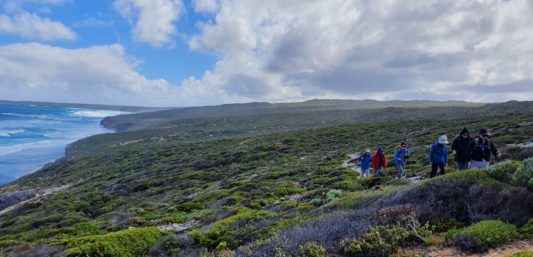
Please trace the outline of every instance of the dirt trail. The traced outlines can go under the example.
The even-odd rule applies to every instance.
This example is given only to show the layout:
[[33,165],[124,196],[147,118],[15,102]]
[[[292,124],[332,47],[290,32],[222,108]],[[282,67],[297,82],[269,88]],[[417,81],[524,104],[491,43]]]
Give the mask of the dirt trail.
[[35,197],[22,201],[4,209],[0,211],[0,215],[2,215],[18,208],[28,203],[37,201],[38,200],[46,196],[66,189],[72,186],[74,184],[68,183],[70,184],[66,184],[59,187],[48,188],[38,192],[37,193]]
[[425,254],[421,256],[434,257],[452,257],[456,256],[469,257],[505,257],[517,253],[527,251],[533,252],[533,240],[523,240],[519,241],[516,241],[512,243],[498,248],[492,249],[489,252],[481,254],[466,254],[458,252],[455,248],[447,247],[449,248],[438,248],[434,247],[419,249],[415,249],[409,252],[414,252],[420,254]]
[[348,155],[349,159],[344,161],[341,165],[341,167],[346,168],[350,168],[355,171],[359,172],[359,167],[357,163],[360,156],[361,156],[359,152],[356,152],[356,153]]

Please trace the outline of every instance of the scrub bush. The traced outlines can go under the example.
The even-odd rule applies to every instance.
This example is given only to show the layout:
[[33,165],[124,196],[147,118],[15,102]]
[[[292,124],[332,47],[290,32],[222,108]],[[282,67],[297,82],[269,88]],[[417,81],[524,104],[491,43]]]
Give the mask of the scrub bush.
[[526,187],[533,190],[533,158],[529,158],[522,162],[516,161],[508,161],[496,164],[490,167],[487,172],[491,177],[497,180],[502,182],[511,184],[515,186]]
[[519,234],[521,238],[526,239],[533,239],[533,218],[530,218],[527,223],[520,228],[519,229]]
[[533,252],[531,251],[525,251],[523,252],[516,253],[505,257],[533,257]]
[[150,249],[150,248],[162,235],[158,228],[150,227],[148,228],[134,228],[117,232],[109,233],[104,235],[88,236],[70,239],[64,241],[68,248],[66,252],[66,256],[101,256],[112,257],[116,256],[125,257],[132,257],[141,256]]
[[[200,245],[209,249],[214,249],[224,242],[228,248],[234,248],[261,236],[267,234],[265,230],[268,223],[264,221],[268,218],[276,216],[274,212],[259,210],[242,209],[237,214],[215,223],[214,228],[206,232],[202,232],[198,230],[193,230],[189,235]],[[258,222],[263,220],[263,223],[257,224],[253,224]]]
[[389,256],[397,251],[399,247],[411,246],[419,242],[426,242],[428,238],[432,238],[432,233],[428,224],[422,225],[417,221],[414,215],[410,215],[391,225],[375,226],[370,228],[370,231],[364,234],[359,238],[346,239],[341,242],[341,246],[344,252],[350,256],[381,257]]
[[320,245],[314,242],[310,242],[308,243],[299,247],[300,256],[303,257],[325,257],[326,252],[323,246]]
[[458,231],[454,241],[455,246],[460,250],[466,252],[472,252],[472,253],[485,251],[489,248],[493,248],[507,243],[517,236],[517,230],[515,226],[498,220],[485,220]]
[[333,200],[341,196],[342,196],[343,193],[342,190],[334,189],[330,190],[326,193],[326,201],[328,202]]

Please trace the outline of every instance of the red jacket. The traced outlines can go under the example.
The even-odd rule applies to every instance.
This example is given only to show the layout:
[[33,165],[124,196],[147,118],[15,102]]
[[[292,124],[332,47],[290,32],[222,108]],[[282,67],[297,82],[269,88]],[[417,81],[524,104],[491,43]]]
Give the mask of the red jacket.
[[377,150],[375,150],[373,155],[372,162],[372,166],[373,170],[377,170],[380,165],[379,161],[380,161],[381,158],[383,168],[384,170],[387,166],[387,163],[385,154],[383,152],[380,159]]

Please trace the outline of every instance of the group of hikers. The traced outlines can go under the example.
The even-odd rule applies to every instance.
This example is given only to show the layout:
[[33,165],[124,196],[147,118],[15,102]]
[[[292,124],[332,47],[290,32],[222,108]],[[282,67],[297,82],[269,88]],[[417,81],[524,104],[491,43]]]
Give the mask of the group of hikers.
[[[501,153],[497,150],[492,141],[489,140],[490,136],[487,129],[481,128],[477,137],[472,137],[468,129],[464,128],[454,140],[452,144],[452,153],[455,157],[455,167],[457,171],[472,169],[486,169],[489,167],[491,154],[497,158],[501,158]],[[361,177],[368,177],[372,168],[372,175],[383,175],[383,171],[387,168],[387,162],[384,150],[380,145],[372,154],[370,149],[366,149],[365,153],[359,157],[361,173]],[[440,170],[439,174],[444,175],[448,160],[448,149],[447,145],[449,142],[446,135],[441,135],[436,142],[432,144],[429,153],[429,162],[431,166],[430,178],[437,176],[437,170]],[[408,160],[411,154],[406,142],[401,142],[394,154],[394,161],[397,171],[397,178],[404,178],[404,171]]]

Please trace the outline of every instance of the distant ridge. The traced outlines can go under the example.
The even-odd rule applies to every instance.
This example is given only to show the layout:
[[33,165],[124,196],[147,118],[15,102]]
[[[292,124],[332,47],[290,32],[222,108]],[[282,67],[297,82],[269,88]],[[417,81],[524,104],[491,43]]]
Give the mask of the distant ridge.
[[284,103],[277,103],[259,102],[226,104],[213,106],[191,107],[169,109],[160,111],[121,115],[104,118],[101,123],[106,127],[114,129],[118,131],[126,131],[135,130],[158,126],[164,123],[174,122],[179,120],[205,118],[219,118],[241,116],[257,115],[301,113],[307,113],[323,111],[343,111],[366,110],[380,109],[393,107],[402,108],[452,107],[477,107],[485,104],[457,101],[423,101],[417,100],[403,101],[399,100],[389,101],[365,100],[349,100],[327,99],[313,99],[302,102]]

